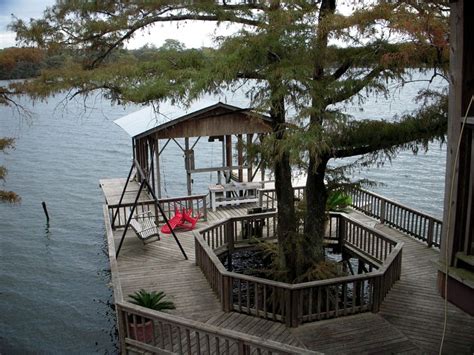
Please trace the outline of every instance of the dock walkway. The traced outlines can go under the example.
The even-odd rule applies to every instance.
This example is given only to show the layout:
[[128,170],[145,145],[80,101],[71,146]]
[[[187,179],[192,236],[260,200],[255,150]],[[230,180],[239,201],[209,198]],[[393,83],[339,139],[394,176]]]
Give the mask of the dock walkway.
[[[405,243],[403,250],[402,276],[389,293],[377,314],[369,313],[306,324],[296,328],[287,328],[282,324],[232,312],[224,313],[218,300],[201,271],[195,264],[193,232],[176,233],[190,260],[185,260],[172,236],[163,235],[161,240],[144,246],[132,231],[127,232],[118,260],[118,272],[124,297],[140,289],[164,291],[176,305],[176,310],[168,312],[185,318],[248,334],[330,354],[405,353],[419,354],[424,353],[431,354],[438,353],[442,335],[444,316],[444,299],[439,296],[436,287],[437,269],[435,263],[439,252],[362,214],[352,211],[353,217],[376,228]],[[472,354],[474,350],[474,317],[468,315],[449,303],[447,309],[448,321],[443,353]],[[243,214],[249,206],[244,208],[228,207],[208,212],[208,223],[198,223],[197,228],[202,228],[220,219]],[[114,235],[115,245],[119,243],[123,230],[115,230]]]

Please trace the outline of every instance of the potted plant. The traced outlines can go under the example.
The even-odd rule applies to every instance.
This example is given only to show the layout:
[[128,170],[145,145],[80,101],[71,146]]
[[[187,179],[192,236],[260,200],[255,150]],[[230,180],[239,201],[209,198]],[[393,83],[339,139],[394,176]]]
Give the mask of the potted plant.
[[351,196],[346,193],[345,191],[341,190],[331,190],[328,195],[326,202],[326,212],[325,231],[325,235],[329,235],[329,230],[330,230],[329,226],[330,222],[329,212],[341,212],[345,211],[347,207],[348,207],[352,204],[352,200]]
[[[142,289],[134,293],[129,295],[130,301],[132,303],[147,308],[160,311],[175,309],[173,301],[165,300],[166,296],[163,291],[158,292],[154,291],[150,292]],[[135,340],[148,343],[152,341],[154,337],[153,330],[153,322],[145,317],[129,315],[129,332],[131,337]]]
[[329,212],[341,212],[345,210],[346,208],[352,204],[352,200],[351,196],[346,193],[342,190],[333,190],[329,192],[326,203],[326,211]]

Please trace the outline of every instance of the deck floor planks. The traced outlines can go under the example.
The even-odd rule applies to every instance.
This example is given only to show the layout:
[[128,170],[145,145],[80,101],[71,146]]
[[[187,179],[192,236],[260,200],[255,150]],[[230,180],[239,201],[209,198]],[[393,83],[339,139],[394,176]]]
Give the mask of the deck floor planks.
[[[172,236],[163,235],[162,240],[144,246],[130,230],[126,236],[118,261],[119,272],[124,297],[141,288],[165,291],[176,304],[177,309],[169,312],[191,319],[281,342],[334,354],[355,353],[437,353],[442,331],[444,301],[438,294],[436,287],[436,267],[433,261],[438,259],[439,253],[420,242],[388,227],[379,225],[375,220],[358,213],[351,213],[352,216],[404,242],[401,280],[397,282],[387,296],[378,314],[368,313],[307,324],[294,329],[287,329],[283,324],[236,313],[223,313],[219,302],[202,273],[194,263],[194,239],[191,232],[181,232],[177,235],[190,260],[185,260]],[[474,319],[450,304],[448,308],[448,325],[444,353],[471,353],[474,346]],[[251,205],[220,208],[216,212],[208,211],[208,221],[197,224],[199,229],[217,220],[245,214]],[[111,196],[117,196],[118,189],[110,185],[106,187]],[[115,242],[117,246],[122,233],[118,229],[115,233]]]
[[233,312],[227,313],[222,312],[219,316],[211,319],[206,323],[223,328],[245,333],[263,338],[288,344],[295,346],[304,347],[304,346],[283,324],[269,321],[267,320]]
[[[379,314],[403,333],[416,345],[420,347],[425,353],[438,353],[440,345],[444,321],[444,299],[439,296],[437,289],[437,267],[435,263],[439,257],[439,252],[426,246],[420,242],[386,226],[377,225],[377,229],[381,230],[395,238],[404,242],[401,280],[397,282],[387,296],[381,307]],[[448,313],[447,332],[443,349],[447,353],[472,353],[474,349],[474,317],[468,315],[448,302],[447,307]]]
[[304,325],[292,330],[293,334],[303,343],[309,348],[330,354],[341,354],[370,353],[379,351],[383,346],[388,346],[390,353],[403,353],[409,351],[417,353],[421,350],[411,343],[408,338],[392,326],[379,315],[371,313],[362,314]]
[[[173,238],[166,235],[162,236],[161,240],[144,246],[130,231],[125,238],[122,249],[117,259],[124,297],[142,288],[149,290],[164,291],[175,304],[177,309],[169,312],[182,316],[189,317],[194,320],[205,321],[222,308],[220,304],[201,271],[194,265],[194,241],[191,233],[176,233],[190,259],[185,260]],[[122,233],[116,233],[120,235],[115,241],[117,245]],[[198,302],[199,309],[195,310]]]

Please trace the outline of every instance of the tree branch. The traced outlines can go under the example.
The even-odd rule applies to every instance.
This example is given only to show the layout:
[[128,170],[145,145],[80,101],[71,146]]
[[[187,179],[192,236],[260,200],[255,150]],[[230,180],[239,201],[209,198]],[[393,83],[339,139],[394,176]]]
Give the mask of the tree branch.
[[333,95],[326,98],[325,102],[325,106],[332,105],[349,99],[358,93],[362,90],[374,79],[379,75],[383,67],[377,66],[370,71],[364,78],[353,81],[352,85],[344,87],[344,89],[340,90]]
[[411,143],[420,144],[425,144],[433,138],[443,138],[447,130],[447,107],[448,101],[446,96],[442,96],[436,103],[418,110],[414,115],[405,115],[399,122],[393,122],[366,120],[349,123],[338,135],[334,143],[335,148],[331,152],[331,158],[341,158],[366,154],[380,150],[406,146]]

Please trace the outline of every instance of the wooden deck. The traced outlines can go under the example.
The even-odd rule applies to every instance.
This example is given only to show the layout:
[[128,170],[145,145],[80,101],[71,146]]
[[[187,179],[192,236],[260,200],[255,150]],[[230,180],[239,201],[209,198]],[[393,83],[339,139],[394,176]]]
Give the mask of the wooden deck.
[[[164,291],[176,303],[176,309],[169,312],[186,318],[272,340],[332,354],[403,353],[437,353],[440,345],[444,315],[444,302],[436,290],[436,267],[433,261],[437,260],[438,252],[409,237],[382,225],[378,225],[376,221],[353,211],[352,216],[384,231],[393,237],[404,240],[402,276],[388,295],[378,314],[369,313],[308,324],[295,328],[287,328],[282,324],[235,313],[224,313],[219,302],[200,270],[194,263],[194,240],[191,232],[176,233],[190,260],[185,260],[172,237],[164,235],[161,240],[144,246],[131,230],[127,233],[118,260],[118,269],[124,297],[141,288]],[[473,354],[474,348],[474,318],[448,304],[448,323],[443,353]],[[197,228],[203,227],[217,220],[245,213],[249,205],[239,208],[233,207],[221,208],[214,212],[209,211],[208,223],[199,223]],[[118,230],[114,232],[116,246],[123,231]]]

